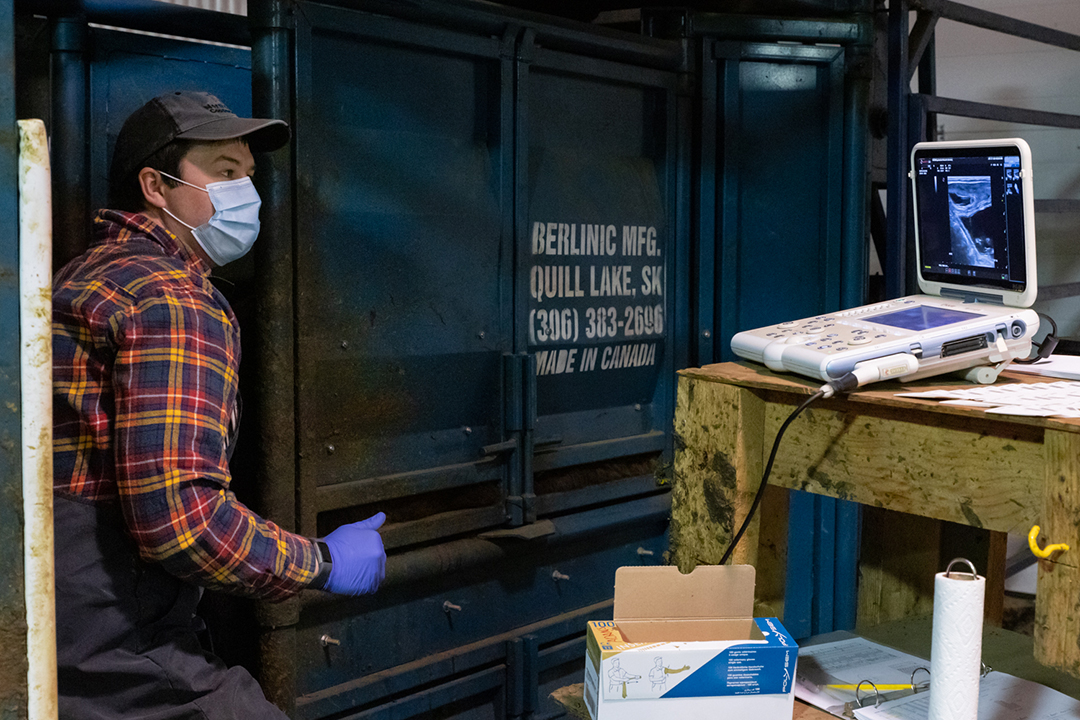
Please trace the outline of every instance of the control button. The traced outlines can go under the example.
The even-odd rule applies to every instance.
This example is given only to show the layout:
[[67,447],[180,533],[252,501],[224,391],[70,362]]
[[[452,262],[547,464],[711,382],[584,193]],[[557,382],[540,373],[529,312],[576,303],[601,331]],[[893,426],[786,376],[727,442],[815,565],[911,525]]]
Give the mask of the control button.
[[846,347],[840,346],[842,347],[837,347],[833,350],[836,352],[840,352],[848,350],[848,348]]
[[874,336],[876,340],[877,339],[883,338],[887,337],[887,334],[879,334]]
[[848,341],[848,345],[862,345],[871,343],[871,338],[866,336],[860,336],[854,337]]
[[775,327],[782,328],[788,328],[793,327],[798,323],[795,321],[789,321],[780,323]]
[[838,333],[829,333],[825,336],[828,337],[838,337]]

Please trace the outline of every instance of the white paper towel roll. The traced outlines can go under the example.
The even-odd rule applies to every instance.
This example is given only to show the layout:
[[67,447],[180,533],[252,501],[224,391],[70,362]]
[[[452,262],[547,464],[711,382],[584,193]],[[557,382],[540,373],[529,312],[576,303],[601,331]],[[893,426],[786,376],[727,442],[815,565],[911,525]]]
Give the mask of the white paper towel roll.
[[977,575],[972,566],[972,573],[953,570],[935,575],[935,585],[930,672],[929,720],[977,720],[979,686],[981,667],[981,647],[985,585],[985,578]]

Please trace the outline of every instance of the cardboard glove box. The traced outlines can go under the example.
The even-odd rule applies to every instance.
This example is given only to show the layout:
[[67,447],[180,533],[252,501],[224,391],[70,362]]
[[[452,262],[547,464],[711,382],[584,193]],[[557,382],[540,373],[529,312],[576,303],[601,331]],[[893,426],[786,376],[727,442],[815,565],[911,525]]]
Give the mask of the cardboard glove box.
[[618,568],[615,575],[614,620],[588,622],[584,699],[593,720],[625,720],[747,718],[758,720],[791,720],[793,713],[797,645],[777,618],[753,618],[755,571],[751,565],[732,566],[700,566],[685,576],[672,566]]

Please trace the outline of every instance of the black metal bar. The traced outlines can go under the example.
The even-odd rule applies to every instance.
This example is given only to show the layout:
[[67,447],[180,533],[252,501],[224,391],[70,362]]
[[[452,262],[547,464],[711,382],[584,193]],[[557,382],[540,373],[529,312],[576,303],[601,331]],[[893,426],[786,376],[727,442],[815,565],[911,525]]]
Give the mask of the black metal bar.
[[239,45],[250,45],[251,39],[247,18],[240,15],[205,10],[149,0],[15,0],[15,12],[53,17],[83,15],[87,22],[129,29]]
[[718,362],[729,358],[729,344],[722,341],[741,329],[738,323],[742,287],[738,280],[739,258],[742,171],[740,167],[742,140],[739,135],[743,96],[740,85],[740,62],[733,57],[730,49],[725,48],[726,43],[716,43],[713,48],[717,58],[717,91],[716,102],[717,126],[716,171],[719,177],[716,190],[714,211],[717,217],[715,239],[708,239],[716,244],[713,269],[712,288],[713,317],[712,356],[707,362]]
[[950,0],[914,0],[912,6],[933,12],[946,19],[1066,49],[1080,51],[1080,35],[1068,33],[966,5]]
[[548,452],[538,450],[534,462],[534,469],[538,472],[627,456],[661,451],[665,446],[666,432],[659,430],[654,430],[643,434],[579,444]]
[[658,492],[657,479],[651,475],[627,478],[567,491],[540,495],[537,499],[537,513],[542,516],[569,511],[579,508]]
[[919,97],[924,104],[928,112],[1005,122],[1072,129],[1080,129],[1080,115],[1075,115],[1009,107],[992,104],[919,94]]
[[[259,159],[258,181],[263,199],[262,228],[255,252],[258,304],[254,331],[255,399],[260,451],[256,461],[258,511],[288,530],[314,532],[314,517],[304,529],[302,505],[313,493],[297,493],[296,416],[295,402],[294,275],[293,148],[292,143]],[[252,43],[252,107],[254,116],[284,119],[295,127],[291,73],[291,0],[252,0],[249,6]],[[257,603],[259,642],[258,675],[267,698],[289,713],[296,709],[296,628],[300,613],[299,597],[281,603]]]
[[[905,154],[903,165],[904,171],[900,191],[907,199],[911,190],[910,178],[907,176],[910,150],[915,144],[929,139],[926,120],[931,114],[922,100],[923,96],[915,94],[908,98],[908,116],[906,125]],[[905,223],[906,233],[903,241],[905,257],[905,287],[904,294],[918,293],[918,271],[913,203],[906,202],[905,213]]]
[[[530,186],[527,169],[529,165],[529,103],[530,71],[535,49],[535,29],[527,28],[522,30],[514,48],[513,81],[513,128],[514,180],[513,213],[515,220],[515,233],[511,241],[519,278],[528,277],[529,258],[523,250],[524,244],[521,240],[528,236]],[[524,497],[526,483],[532,483],[536,397],[535,356],[530,357],[525,322],[514,322],[517,329],[514,340],[514,348],[518,361],[515,370],[520,387],[520,416],[514,419],[519,431],[521,449],[518,459],[520,463],[509,476],[506,519],[509,525],[516,527],[525,523]],[[515,289],[516,305],[528,314],[527,288],[523,280]]]
[[[930,95],[936,95],[936,47],[933,36],[931,36],[928,45],[923,54],[922,59],[917,69],[918,75],[917,87],[919,93]],[[928,140],[937,140],[937,113],[926,111],[921,118],[923,130],[923,137]]]
[[90,211],[88,165],[88,65],[86,61],[87,28],[85,19],[77,15],[53,19],[50,59],[52,105],[50,139],[52,157],[64,159],[52,167],[53,203],[54,267],[59,268],[84,251],[88,244]]
[[726,67],[726,62],[714,56],[712,40],[701,40],[699,54],[700,96],[698,108],[695,167],[694,171],[697,181],[694,185],[695,200],[694,225],[690,282],[694,300],[691,304],[692,316],[688,331],[692,365],[700,366],[714,361],[714,335],[719,321],[715,313],[715,286],[717,279],[718,201],[717,178],[723,177],[719,172],[718,135],[720,131],[719,108],[720,69]]
[[907,190],[906,186],[908,102],[909,91],[907,70],[908,0],[892,0],[888,13],[888,98],[887,181],[888,193],[886,255],[881,259],[885,281],[885,297],[889,299],[904,296],[906,288]]
[[856,18],[824,20],[820,19],[772,18],[716,13],[689,13],[688,34],[728,39],[745,39],[757,42],[776,41],[787,41],[830,44],[873,44],[872,29]]
[[1035,200],[1035,209],[1036,213],[1080,213],[1080,200],[1074,199],[1052,199],[1038,200]]
[[[256,396],[261,453],[259,466],[260,510],[285,528],[299,530],[296,494],[296,437],[294,373],[295,368],[294,310],[292,144],[260,158],[258,179],[263,200],[261,234],[255,249],[258,301],[254,338],[256,376],[259,380]],[[290,0],[252,0],[250,7],[252,25],[256,40],[252,55],[252,98],[253,116],[282,118],[293,125],[289,26]]]
[[886,254],[886,243],[887,225],[885,208],[877,186],[872,186],[870,200],[870,234],[880,265]]
[[[867,219],[869,180],[867,169],[869,125],[868,121],[873,70],[872,44],[858,43],[845,50],[843,173],[842,212],[841,284],[840,301],[842,309],[866,303],[868,282],[867,243]],[[867,34],[872,34],[872,19],[867,15],[861,22],[868,27]]]
[[[499,560],[519,556],[523,546],[515,542],[498,542],[476,538],[455,541],[387,557],[386,576],[380,588],[385,588],[433,578],[443,578],[465,570]],[[562,544],[612,532],[621,527],[666,521],[670,514],[671,498],[668,492],[641,499],[553,519],[554,532],[543,536],[542,542],[547,546]],[[304,608],[340,603],[348,599],[317,592],[306,592],[301,596]]]
[[[390,499],[411,496],[432,491],[473,485],[496,480],[499,476],[498,468],[506,459],[494,454],[476,462],[444,466],[321,486],[315,489],[315,512],[320,512],[374,503]],[[510,451],[516,451],[516,442]]]
[[1074,282],[1055,285],[1038,287],[1038,300],[1043,301],[1055,300],[1080,296],[1080,282]]
[[937,20],[937,15],[928,11],[918,11],[915,27],[911,31],[908,42],[909,48],[907,67],[907,78],[911,79],[923,58],[926,50],[932,41]]
[[385,547],[388,552],[398,548],[428,544],[448,538],[502,525],[505,518],[505,509],[500,505],[439,513],[414,520],[382,527],[381,533]]

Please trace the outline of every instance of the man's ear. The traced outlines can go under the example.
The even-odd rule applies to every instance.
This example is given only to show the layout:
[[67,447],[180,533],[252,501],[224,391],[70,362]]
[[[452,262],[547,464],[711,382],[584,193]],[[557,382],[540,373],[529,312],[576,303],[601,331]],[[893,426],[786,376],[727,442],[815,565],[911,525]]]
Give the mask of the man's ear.
[[155,169],[148,167],[143,167],[138,174],[138,179],[145,202],[152,207],[163,208],[167,205],[163,190],[167,187],[162,175]]

